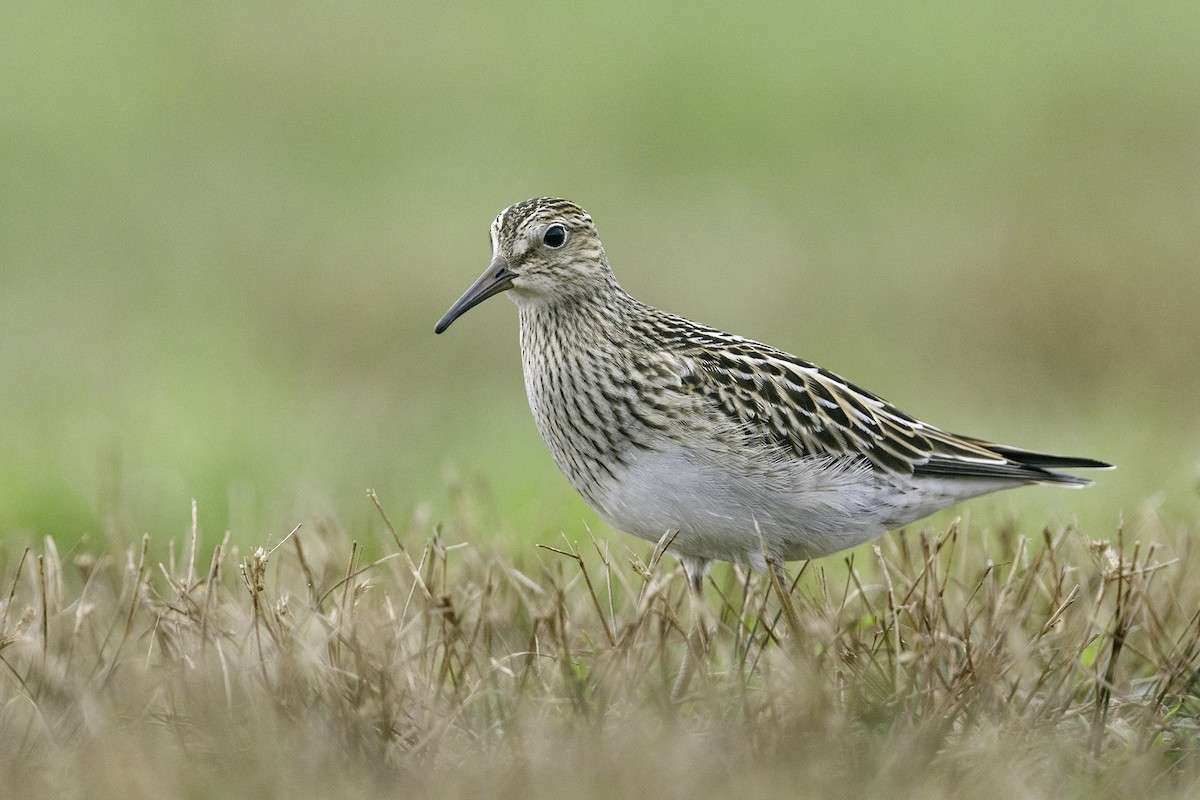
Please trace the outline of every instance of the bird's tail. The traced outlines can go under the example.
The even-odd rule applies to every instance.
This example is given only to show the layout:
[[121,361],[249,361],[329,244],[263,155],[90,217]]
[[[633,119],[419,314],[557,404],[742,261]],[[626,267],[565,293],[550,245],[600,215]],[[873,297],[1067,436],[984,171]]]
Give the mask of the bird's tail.
[[988,444],[985,446],[990,450],[1004,457],[1015,464],[1029,469],[1031,479],[1038,482],[1082,486],[1090,485],[1094,481],[1058,471],[1064,469],[1113,469],[1113,464],[1090,458],[1058,455],[1027,450],[1005,445]]

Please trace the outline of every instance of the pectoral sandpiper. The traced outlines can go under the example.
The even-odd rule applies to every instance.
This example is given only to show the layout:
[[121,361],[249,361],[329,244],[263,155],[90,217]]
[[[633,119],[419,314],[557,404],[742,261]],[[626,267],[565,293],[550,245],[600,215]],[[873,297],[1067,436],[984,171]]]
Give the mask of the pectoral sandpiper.
[[1097,460],[1039,453],[949,433],[922,422],[832,373],[778,349],[671,315],[634,299],[617,283],[589,214],[563,199],[535,198],[509,206],[491,223],[492,263],[434,326],[439,334],[468,309],[506,290],[518,305],[525,384],[534,419],[559,468],[589,504],[611,526],[655,542],[672,535],[670,547],[697,586],[711,560],[741,562],[761,569],[789,560],[814,558],[854,546],[963,500],[999,490],[1035,483],[1082,486],[1091,482],[1056,470],[1111,466]]

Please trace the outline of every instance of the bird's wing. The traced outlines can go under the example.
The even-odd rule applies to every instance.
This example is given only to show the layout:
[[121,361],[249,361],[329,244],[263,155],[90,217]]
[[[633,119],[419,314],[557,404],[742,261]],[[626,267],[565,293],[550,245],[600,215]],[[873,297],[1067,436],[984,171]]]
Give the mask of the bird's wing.
[[783,352],[752,341],[739,339],[685,350],[678,371],[681,390],[763,440],[784,447],[802,456],[843,455],[865,458],[877,472],[899,475],[1002,479],[1024,482],[1090,483],[1084,479],[1051,471],[1048,467],[1108,466],[1100,462],[1034,453],[948,433],[916,419],[873,394],[821,368]]

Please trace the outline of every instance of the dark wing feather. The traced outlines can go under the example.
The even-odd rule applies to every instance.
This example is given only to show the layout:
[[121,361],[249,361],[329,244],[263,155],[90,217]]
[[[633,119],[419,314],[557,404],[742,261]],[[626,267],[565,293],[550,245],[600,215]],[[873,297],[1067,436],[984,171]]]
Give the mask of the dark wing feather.
[[821,368],[773,348],[743,339],[729,340],[717,333],[712,342],[700,342],[694,330],[688,340],[697,347],[688,348],[681,381],[684,391],[704,399],[742,427],[801,456],[852,455],[864,458],[878,471],[892,474],[955,478],[974,478],[1087,485],[1086,479],[1055,472],[1051,468],[1098,468],[1110,466],[1099,461],[1033,452],[951,434],[913,418],[882,399]]

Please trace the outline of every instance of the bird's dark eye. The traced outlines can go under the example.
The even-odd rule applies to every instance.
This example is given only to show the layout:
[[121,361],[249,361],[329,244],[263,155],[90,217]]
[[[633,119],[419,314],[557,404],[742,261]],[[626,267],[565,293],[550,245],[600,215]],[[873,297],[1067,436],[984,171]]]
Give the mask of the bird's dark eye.
[[543,236],[543,240],[546,246],[555,249],[562,247],[565,242],[567,235],[566,229],[561,224],[555,224],[548,227]]

